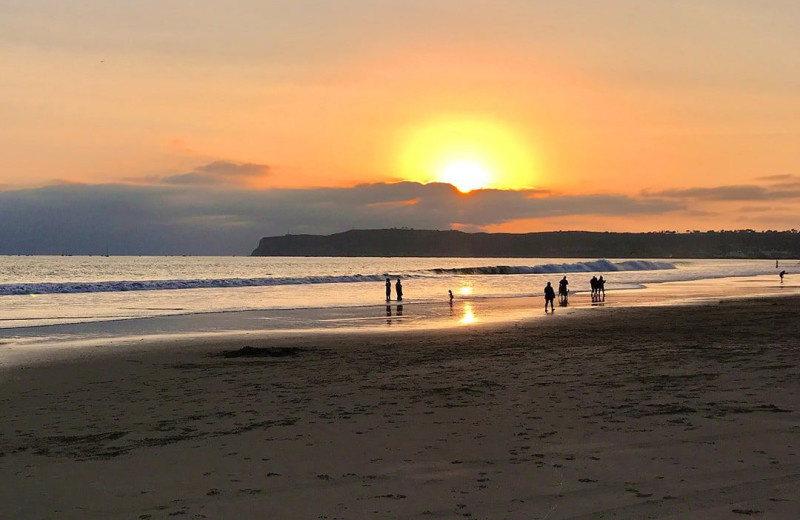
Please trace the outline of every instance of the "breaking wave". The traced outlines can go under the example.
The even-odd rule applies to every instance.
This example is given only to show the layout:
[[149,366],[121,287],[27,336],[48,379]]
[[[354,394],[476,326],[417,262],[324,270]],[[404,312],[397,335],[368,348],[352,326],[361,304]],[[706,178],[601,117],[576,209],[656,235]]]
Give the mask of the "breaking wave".
[[673,264],[666,262],[647,261],[641,260],[613,262],[606,260],[596,260],[583,262],[555,264],[546,264],[531,266],[490,266],[463,268],[450,268],[434,269],[430,271],[439,274],[486,275],[533,274],[571,273],[590,272],[640,271],[672,269],[676,268]]
[[179,280],[121,281],[75,282],[8,284],[0,284],[0,295],[56,294],[61,293],[87,293],[112,292],[166,290],[215,288],[261,287],[266,286],[333,283],[343,283],[384,281],[383,275],[353,275],[351,276],[330,276],[287,278],[241,278],[219,279]]

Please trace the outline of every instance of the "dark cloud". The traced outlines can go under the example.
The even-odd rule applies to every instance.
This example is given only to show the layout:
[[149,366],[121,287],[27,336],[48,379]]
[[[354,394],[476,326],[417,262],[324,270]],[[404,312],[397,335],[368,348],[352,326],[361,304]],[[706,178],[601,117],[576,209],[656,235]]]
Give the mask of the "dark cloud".
[[[0,218],[6,225],[0,227],[0,253],[101,253],[107,245],[116,254],[248,254],[262,236],[290,233],[332,233],[354,228],[381,228],[405,226],[426,229],[446,229],[456,226],[472,230],[513,220],[562,216],[597,215],[620,216],[661,214],[685,208],[681,202],[652,197],[640,198],[606,195],[571,196],[547,195],[528,191],[479,190],[464,196],[448,184],[403,182],[394,184],[366,184],[348,188],[251,190],[235,189],[212,189],[206,184],[142,186],[120,185],[72,185],[0,192]],[[228,169],[218,164],[211,169],[214,176],[234,177],[255,175],[256,169]],[[197,173],[209,172],[198,168]]]

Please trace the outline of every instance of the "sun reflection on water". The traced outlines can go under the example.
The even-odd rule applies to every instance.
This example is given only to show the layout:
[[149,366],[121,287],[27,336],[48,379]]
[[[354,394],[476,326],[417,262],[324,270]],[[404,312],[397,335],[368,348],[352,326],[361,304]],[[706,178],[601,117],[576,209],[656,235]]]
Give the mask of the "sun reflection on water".
[[464,312],[463,316],[460,321],[461,324],[469,325],[475,323],[477,319],[474,314],[471,302],[465,302],[464,305]]

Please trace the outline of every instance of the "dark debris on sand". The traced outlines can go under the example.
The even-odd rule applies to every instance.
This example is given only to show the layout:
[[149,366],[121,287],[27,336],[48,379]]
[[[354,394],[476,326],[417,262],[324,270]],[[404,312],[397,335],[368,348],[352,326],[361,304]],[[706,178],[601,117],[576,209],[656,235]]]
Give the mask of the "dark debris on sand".
[[245,346],[238,350],[224,351],[218,355],[225,358],[242,358],[265,357],[290,357],[299,355],[302,351],[302,349],[294,347],[257,347]]

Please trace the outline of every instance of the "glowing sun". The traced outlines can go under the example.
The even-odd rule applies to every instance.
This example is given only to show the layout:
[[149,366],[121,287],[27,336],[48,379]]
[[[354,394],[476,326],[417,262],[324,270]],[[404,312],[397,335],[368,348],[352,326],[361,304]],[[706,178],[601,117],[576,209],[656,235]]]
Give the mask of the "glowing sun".
[[439,182],[448,183],[454,186],[463,193],[467,193],[473,190],[485,188],[489,186],[491,182],[491,177],[487,170],[478,162],[474,161],[456,161],[447,164],[440,173],[438,179]]
[[523,189],[535,186],[540,168],[532,146],[524,133],[501,122],[488,119],[457,116],[451,117],[443,116],[424,125],[408,128],[401,137],[398,158],[396,164],[398,178],[422,183],[437,182],[450,183],[463,193],[482,188],[505,189]]

